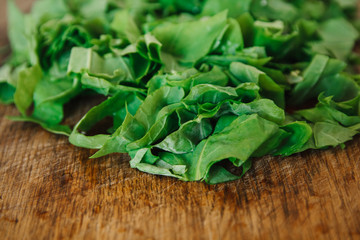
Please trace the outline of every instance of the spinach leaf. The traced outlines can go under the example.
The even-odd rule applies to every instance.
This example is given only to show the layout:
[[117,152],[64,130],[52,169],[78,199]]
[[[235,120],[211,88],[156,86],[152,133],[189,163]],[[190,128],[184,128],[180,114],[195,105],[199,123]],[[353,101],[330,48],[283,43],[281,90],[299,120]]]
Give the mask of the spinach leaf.
[[[17,7],[14,0],[7,0],[8,32],[12,54],[0,69],[0,103],[14,103],[21,115],[9,118],[15,121],[33,122],[53,133],[69,136],[69,141],[76,146],[99,150],[90,158],[102,157],[114,153],[127,153],[131,156],[130,166],[146,173],[172,177],[185,181],[204,181],[210,185],[238,179],[250,169],[253,158],[269,155],[287,156],[310,149],[319,149],[342,146],[360,132],[360,77],[354,73],[360,59],[352,50],[359,39],[359,20],[355,19],[357,0],[330,0],[326,1],[300,0],[241,0],[120,0],[36,0],[30,13],[24,14]],[[88,111],[73,128],[64,124],[68,122],[63,106],[77,101],[77,97],[92,99],[100,96],[105,99]]]
[[14,96],[14,100],[16,105],[18,109],[22,114],[23,115],[27,115],[26,110],[30,107],[33,102],[33,97],[36,86],[43,76],[42,70],[41,70],[40,66],[36,65],[34,66],[23,70],[19,73],[19,77],[17,83],[16,90]]
[[256,115],[245,116],[247,115],[237,118],[227,127],[220,132],[211,136],[205,140],[202,141],[196,148],[193,154],[191,164],[189,164],[189,180],[196,181],[204,178],[213,164],[222,160],[229,158],[236,158],[243,162],[247,161],[254,151],[274,133],[279,128],[276,124],[266,120]]
[[[170,23],[158,26],[153,32],[154,36],[161,42],[163,46],[162,51],[166,53],[174,56],[177,61],[184,63],[193,63],[195,62],[209,53],[215,41],[226,28],[226,20],[227,12],[221,12],[214,16],[201,20],[176,24]],[[162,61],[166,64],[168,62]]]

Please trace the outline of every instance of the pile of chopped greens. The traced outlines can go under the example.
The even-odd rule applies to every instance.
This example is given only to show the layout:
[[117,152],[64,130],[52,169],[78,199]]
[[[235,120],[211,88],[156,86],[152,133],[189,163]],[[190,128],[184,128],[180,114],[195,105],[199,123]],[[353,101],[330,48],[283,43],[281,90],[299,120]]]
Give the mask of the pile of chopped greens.
[[[359,21],[355,19],[357,0],[100,0],[37,0],[29,14],[22,14],[13,1],[8,0],[8,32],[12,54],[0,70],[0,101],[6,104],[14,103],[22,115],[10,118],[17,121],[35,122],[52,133],[68,135],[70,142],[76,146],[98,150],[93,158],[115,153],[128,153],[131,157],[130,166],[148,173],[173,177],[186,181],[203,180],[210,184],[239,179],[251,166],[251,159],[266,155],[287,156],[307,150],[342,146],[360,131],[360,79],[355,70],[360,58],[353,50],[359,35]],[[75,126],[64,126],[64,104],[78,100],[78,96],[96,99],[100,94],[107,99],[89,110]],[[100,134],[89,134],[94,127],[110,116],[112,122],[107,131]]]

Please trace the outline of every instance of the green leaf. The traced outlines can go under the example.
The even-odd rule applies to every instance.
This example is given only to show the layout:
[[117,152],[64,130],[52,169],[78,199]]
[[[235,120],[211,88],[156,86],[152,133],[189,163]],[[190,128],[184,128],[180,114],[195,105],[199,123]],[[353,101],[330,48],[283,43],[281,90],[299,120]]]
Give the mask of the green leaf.
[[141,148],[146,147],[159,140],[164,138],[178,127],[177,123],[178,121],[175,111],[180,108],[184,108],[182,104],[174,104],[163,108],[159,113],[156,120],[143,137],[131,143],[126,146],[127,151],[129,151]]
[[233,62],[230,66],[230,71],[237,79],[238,83],[251,82],[258,84],[260,87],[260,92],[264,97],[272,99],[279,107],[284,107],[285,103],[284,88],[279,85],[263,72],[259,70],[254,67],[244,64],[240,62]]
[[249,160],[242,165],[243,170],[241,175],[239,176],[235,175],[231,173],[223,167],[222,166],[218,166],[216,165],[212,166],[205,179],[206,183],[211,184],[216,184],[231,181],[237,180],[241,178],[251,167],[251,161]]
[[314,130],[315,143],[317,148],[321,148],[329,146],[336,146],[352,139],[352,137],[358,133],[357,131],[347,128],[340,126],[342,125],[331,123],[323,122],[319,122],[314,125]]
[[229,20],[228,18],[228,27],[225,32],[223,37],[222,38],[220,44],[217,49],[219,50],[216,50],[224,54],[236,54],[236,52],[242,50],[244,47],[244,42],[240,26],[238,22],[234,19],[230,18]]
[[19,77],[17,82],[16,91],[14,95],[14,100],[17,107],[22,114],[22,115],[26,115],[26,110],[30,107],[33,102],[33,95],[36,87],[39,81],[42,79],[43,75],[41,68],[37,65],[23,70],[19,73]]
[[73,47],[71,53],[67,73],[82,73],[86,72],[90,75],[107,79],[112,79],[116,77],[121,77],[122,81],[131,79],[133,77],[125,60],[120,57],[115,58],[110,56],[104,59],[91,49],[82,48],[78,47]]
[[153,31],[154,36],[161,42],[163,46],[162,50],[167,53],[172,55],[179,61],[185,63],[193,63],[208,53],[211,49],[215,41],[226,28],[226,20],[227,12],[221,12],[215,16],[192,22],[188,22],[176,24],[169,23],[158,27]]
[[196,119],[187,122],[181,126],[178,130],[170,134],[162,141],[154,146],[154,147],[170,152],[177,154],[184,154],[188,153],[193,152],[197,144],[202,140],[208,137],[211,133],[213,129],[211,124],[210,124],[209,120],[205,119]]
[[[344,143],[360,132],[360,78],[354,73],[359,60],[353,50],[359,35],[359,22],[355,19],[357,0],[333,0],[325,1],[303,0],[205,0],[37,0],[29,14],[22,14],[13,0],[7,0],[8,20],[8,32],[12,54],[0,69],[0,103],[15,103],[22,116],[10,118],[16,121],[33,122],[56,134],[69,135],[70,142],[76,146],[99,149],[91,158],[104,156],[113,153],[127,153],[131,156],[130,166],[146,173],[172,177],[185,181],[204,181],[210,185],[238,179],[250,169],[252,158],[273,155],[287,156],[310,149],[319,149],[338,146],[344,147]],[[78,96],[91,100],[102,94],[103,101],[85,113],[73,129],[61,123],[68,122],[63,109],[65,104],[73,105]]]
[[184,72],[164,75],[158,75],[153,78],[148,82],[147,87],[150,93],[161,87],[166,85],[174,87],[177,86],[183,88],[187,92],[189,92],[191,88],[197,85],[204,84],[210,84],[218,86],[222,86],[225,87],[228,83],[228,77],[220,68],[215,66],[213,69],[208,72],[199,72],[198,70],[191,68]]
[[254,15],[258,18],[266,20],[270,20],[279,19],[285,21],[292,22],[297,18],[298,12],[296,8],[292,4],[282,0],[268,0],[265,2],[261,0],[254,0],[251,6],[251,10]]
[[261,118],[256,115],[250,115],[237,118],[227,127],[220,132],[211,136],[205,140],[202,141],[196,148],[194,152],[192,161],[189,165],[189,178],[193,181],[200,180],[204,178],[213,164],[222,160],[229,158],[236,158],[243,162],[247,161],[254,151],[274,133],[279,127],[275,124]]
[[129,42],[134,43],[140,36],[141,35],[139,29],[127,10],[121,10],[117,12],[116,12],[115,16],[111,24],[111,28],[117,33],[120,38],[125,38],[129,40]]
[[229,87],[223,87],[210,84],[199,84],[201,85],[197,85],[191,89],[190,93],[184,98],[184,102],[188,104],[192,104],[196,103],[200,104],[203,103],[212,103],[216,104],[226,99],[234,99],[238,96],[235,88]]
[[50,125],[42,121],[32,117],[22,116],[12,116],[8,118],[13,121],[24,122],[29,122],[38,124],[43,128],[48,131],[52,133],[61,135],[70,136],[71,130],[68,126],[64,125]]
[[264,46],[270,56],[275,56],[273,57],[277,59],[284,58],[295,50],[296,51],[298,46],[299,32],[295,30],[289,33],[286,33],[285,25],[282,21],[266,22],[259,21],[255,21],[254,24],[255,29],[254,34],[254,46]]
[[84,134],[90,130],[95,126],[95,124],[102,120],[106,117],[110,117],[114,115],[118,111],[126,107],[127,97],[132,96],[133,92],[119,92],[114,96],[101,103],[101,104],[93,108],[77,123],[72,132],[70,136],[69,141],[74,145],[81,147],[89,148],[94,149],[99,149],[103,147],[103,146],[110,137],[110,134],[97,134],[93,136],[88,136]]
[[298,105],[302,103],[307,100],[308,96],[309,93],[319,80],[325,69],[329,60],[329,58],[325,56],[320,55],[316,55],[318,56],[315,56],[308,68],[304,71],[303,78],[304,80],[296,85],[292,92],[292,99],[289,100],[295,105]]
[[[336,19],[331,19],[327,21],[322,24],[319,30],[319,34],[322,39],[321,44],[327,51],[330,55],[342,60],[345,60],[349,55],[353,49],[355,42],[359,37],[359,33],[348,21],[343,18],[338,18]],[[336,32],[336,34],[333,33]]]
[[282,129],[289,133],[290,133],[288,137],[283,140],[283,144],[277,148],[276,152],[272,153],[275,155],[280,155],[289,156],[295,153],[305,145],[309,140],[312,135],[312,130],[310,126],[305,122],[293,122],[282,127]]
[[284,110],[280,108],[272,101],[268,99],[260,99],[246,104],[244,103],[236,103],[232,105],[233,111],[235,114],[239,115],[248,114],[252,114],[256,113],[257,114],[261,117],[265,119],[276,123],[280,125],[284,122],[285,118],[285,114]]
[[33,98],[34,100],[34,110],[32,116],[37,119],[41,120],[51,125],[55,125],[60,123],[63,119],[63,105],[68,102],[82,91],[79,80],[77,78],[73,79],[67,78],[63,79],[59,79],[56,81],[50,81],[45,77],[41,80],[40,80],[35,89]]
[[227,10],[228,10],[228,16],[231,17],[237,17],[244,13],[248,12],[250,7],[251,0],[245,0],[241,1],[233,0],[225,0],[221,1],[215,0],[209,0],[204,4],[202,15],[214,15],[222,11]]
[[14,102],[14,97],[15,91],[16,89],[12,86],[7,83],[1,83],[0,81],[0,102],[5,104],[9,104]]
[[[147,97],[137,110],[134,116],[129,113],[128,112],[123,123],[110,138],[108,135],[98,147],[102,149],[92,157],[99,157],[110,153],[119,152],[127,152],[127,147],[130,143],[134,143],[132,147],[130,146],[129,150],[134,150],[145,147],[155,141],[157,137],[161,137],[163,133],[159,135],[159,131],[164,130],[164,131],[168,130],[163,126],[170,121],[168,121],[169,113],[171,113],[177,109],[166,108],[166,106],[180,102],[184,95],[182,88],[172,87],[165,87],[167,86],[161,88],[149,95]],[[117,95],[121,98],[121,92]]]
[[65,1],[49,0],[37,0],[33,5],[31,11],[31,15],[36,23],[38,24],[49,19],[57,18],[59,19],[69,12],[69,10],[66,5]]
[[8,30],[8,34],[12,51],[13,51],[13,55],[17,58],[16,62],[21,62],[28,59],[26,59],[26,58],[28,51],[27,45],[28,43],[27,37],[25,33],[25,18],[21,11],[20,11],[16,5],[14,0],[7,0],[7,7],[9,26]]

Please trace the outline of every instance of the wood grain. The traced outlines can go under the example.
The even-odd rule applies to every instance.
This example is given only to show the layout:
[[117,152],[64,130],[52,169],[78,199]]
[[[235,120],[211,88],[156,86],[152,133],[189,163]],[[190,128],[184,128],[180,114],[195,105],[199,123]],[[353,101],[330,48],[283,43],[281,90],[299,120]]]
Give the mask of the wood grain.
[[[266,157],[256,160],[252,169],[239,181],[213,186],[209,186],[203,183],[186,183],[169,178],[149,175],[130,168],[127,155],[116,154],[96,160],[89,160],[92,151],[75,147],[69,144],[67,138],[50,134],[34,124],[12,122],[3,117],[7,115],[18,115],[14,106],[0,106],[0,239],[198,239],[360,239],[360,137],[347,144],[345,151],[338,148],[321,151],[310,151],[285,158]],[[78,99],[71,109],[74,116],[68,121],[74,121],[80,117],[80,112],[72,109],[87,109],[92,105],[83,99]],[[0,28],[3,37],[4,25],[4,18],[2,13]],[[2,0],[0,11],[4,11]]]

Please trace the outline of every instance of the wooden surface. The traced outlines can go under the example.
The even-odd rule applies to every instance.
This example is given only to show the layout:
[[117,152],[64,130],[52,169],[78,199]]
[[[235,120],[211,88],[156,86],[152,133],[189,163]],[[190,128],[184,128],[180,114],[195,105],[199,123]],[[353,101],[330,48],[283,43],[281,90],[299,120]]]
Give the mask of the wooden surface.
[[[286,158],[278,158],[268,157],[256,160],[252,169],[239,181],[213,186],[209,186],[203,183],[185,183],[170,178],[154,176],[142,173],[129,167],[127,156],[116,154],[97,160],[88,160],[92,152],[88,150],[77,148],[69,144],[67,138],[50,134],[33,124],[12,122],[4,118],[5,115],[17,115],[15,106],[0,106],[0,239],[199,239],[360,239],[360,137],[349,143],[344,151],[338,148],[322,151],[310,151]],[[1,42],[4,42],[4,1],[1,0],[0,17]],[[79,99],[74,108],[89,108],[84,100]],[[81,115],[75,114],[73,121]]]

